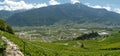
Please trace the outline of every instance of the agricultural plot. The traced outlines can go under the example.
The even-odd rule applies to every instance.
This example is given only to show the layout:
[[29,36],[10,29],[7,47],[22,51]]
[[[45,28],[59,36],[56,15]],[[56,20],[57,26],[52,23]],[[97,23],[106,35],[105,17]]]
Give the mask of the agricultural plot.
[[[20,50],[26,55],[24,56],[44,56],[42,55],[51,56],[87,56],[85,55],[90,56],[107,56],[111,55],[112,56],[117,56],[115,55],[119,56],[120,54],[120,53],[119,46],[120,48],[119,42],[120,44],[119,39],[120,33],[115,33],[108,37],[104,40],[100,42],[100,39],[96,40],[83,40],[85,41],[81,40],[66,40],[54,41],[50,43],[45,42],[41,42],[37,40],[35,41],[28,40],[26,39],[24,40],[8,33],[4,32],[4,36],[5,36],[19,46]],[[85,44],[84,45],[84,47],[81,47],[81,43]],[[114,39],[115,39],[115,41],[111,40]]]

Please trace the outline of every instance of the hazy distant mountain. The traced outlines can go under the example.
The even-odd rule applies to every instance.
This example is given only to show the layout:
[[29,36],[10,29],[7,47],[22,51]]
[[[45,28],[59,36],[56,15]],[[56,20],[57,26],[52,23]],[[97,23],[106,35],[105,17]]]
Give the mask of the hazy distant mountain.
[[25,10],[19,10],[13,11],[1,10],[0,11],[0,19],[6,19],[12,15],[16,13],[18,13],[23,11]]
[[42,8],[34,9],[19,13],[17,13],[9,17],[7,20],[8,23],[13,26],[37,26],[46,25],[50,25],[60,22],[65,23],[69,21],[72,21],[69,23],[74,22],[75,22],[79,24],[88,24],[93,23],[105,25],[111,25],[115,26],[116,25],[120,25],[120,14],[114,13],[116,12],[111,12],[104,9],[99,9],[91,8],[87,6],[80,3],[75,4],[71,4],[67,3],[69,4],[64,4],[52,6],[50,6]]
[[0,18],[4,18],[3,19],[8,17],[13,14],[13,12],[2,10],[0,12]]

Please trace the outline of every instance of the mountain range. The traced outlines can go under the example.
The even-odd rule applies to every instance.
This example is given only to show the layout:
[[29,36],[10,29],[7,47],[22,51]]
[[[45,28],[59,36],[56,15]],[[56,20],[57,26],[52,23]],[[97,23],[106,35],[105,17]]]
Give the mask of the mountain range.
[[6,19],[12,15],[16,13],[22,12],[26,10],[22,10],[10,11],[4,10],[0,10],[0,18],[5,19]]
[[[111,26],[120,26],[120,14],[110,11],[108,11],[105,9],[98,9],[89,7],[81,3],[72,4],[68,3],[67,4],[63,4],[59,5],[49,6],[41,8],[33,9],[25,11],[14,13],[12,13],[12,14],[8,12],[9,13],[5,15],[7,16],[2,16],[7,19],[6,20],[8,23],[9,24],[12,26],[36,26],[51,25],[64,23],[65,24],[72,24],[70,23],[77,24],[85,24],[83,25],[94,24],[104,25]],[[5,14],[3,13],[2,13],[3,15]],[[1,12],[0,14],[1,16]]]

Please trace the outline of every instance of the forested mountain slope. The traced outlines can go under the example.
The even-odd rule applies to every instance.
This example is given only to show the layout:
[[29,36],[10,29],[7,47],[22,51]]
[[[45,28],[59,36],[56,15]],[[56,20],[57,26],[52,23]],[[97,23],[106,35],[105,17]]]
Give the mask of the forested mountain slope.
[[120,25],[120,14],[118,14],[114,12],[108,11],[105,9],[98,9],[92,8],[80,3],[72,4],[71,4],[67,3],[69,4],[64,4],[52,6],[45,7],[36,9],[32,9],[24,12],[17,13],[9,17],[7,20],[8,23],[13,26],[35,26],[48,25],[52,25],[59,22],[65,23],[63,22],[68,22],[67,24],[73,23],[82,24],[98,24],[111,26],[115,26]]

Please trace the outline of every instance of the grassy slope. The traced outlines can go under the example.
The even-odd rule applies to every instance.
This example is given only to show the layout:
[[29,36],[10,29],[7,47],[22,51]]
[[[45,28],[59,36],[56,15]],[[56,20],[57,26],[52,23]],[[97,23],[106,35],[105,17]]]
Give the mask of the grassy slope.
[[107,45],[102,48],[120,48],[120,33],[116,33],[114,34],[113,34],[108,38],[104,41],[103,42],[103,43],[107,43]]
[[4,52],[2,50],[3,48],[1,44],[2,41],[0,37],[0,56],[2,56],[2,52]]
[[[51,43],[47,43],[36,41],[30,41],[26,40],[27,44],[26,42],[26,49],[24,54],[27,56],[44,56],[42,55],[51,56],[82,56],[80,55],[86,56],[84,55],[92,56],[96,56],[107,55],[105,56],[110,55],[114,56],[118,55],[116,56],[120,55],[120,53],[119,55],[120,50],[99,50],[99,49],[114,48],[119,48],[120,46],[119,42],[120,43],[119,39],[120,41],[119,35],[120,37],[120,33],[115,33],[117,34],[114,34],[111,36],[105,39],[104,41],[100,42],[98,41],[100,40],[91,40],[87,41],[89,40],[85,41],[78,40],[70,41],[58,41]],[[8,33],[4,32],[4,36],[5,36],[10,40],[14,42],[14,43],[18,45],[21,51],[24,52],[24,45],[22,41],[23,40],[15,36]],[[75,43],[84,43],[85,47],[86,48],[79,48],[81,47],[77,44]],[[67,43],[69,45],[63,45]]]
[[0,56],[2,56],[3,52],[5,48],[3,42],[1,38],[1,30],[0,32]]

